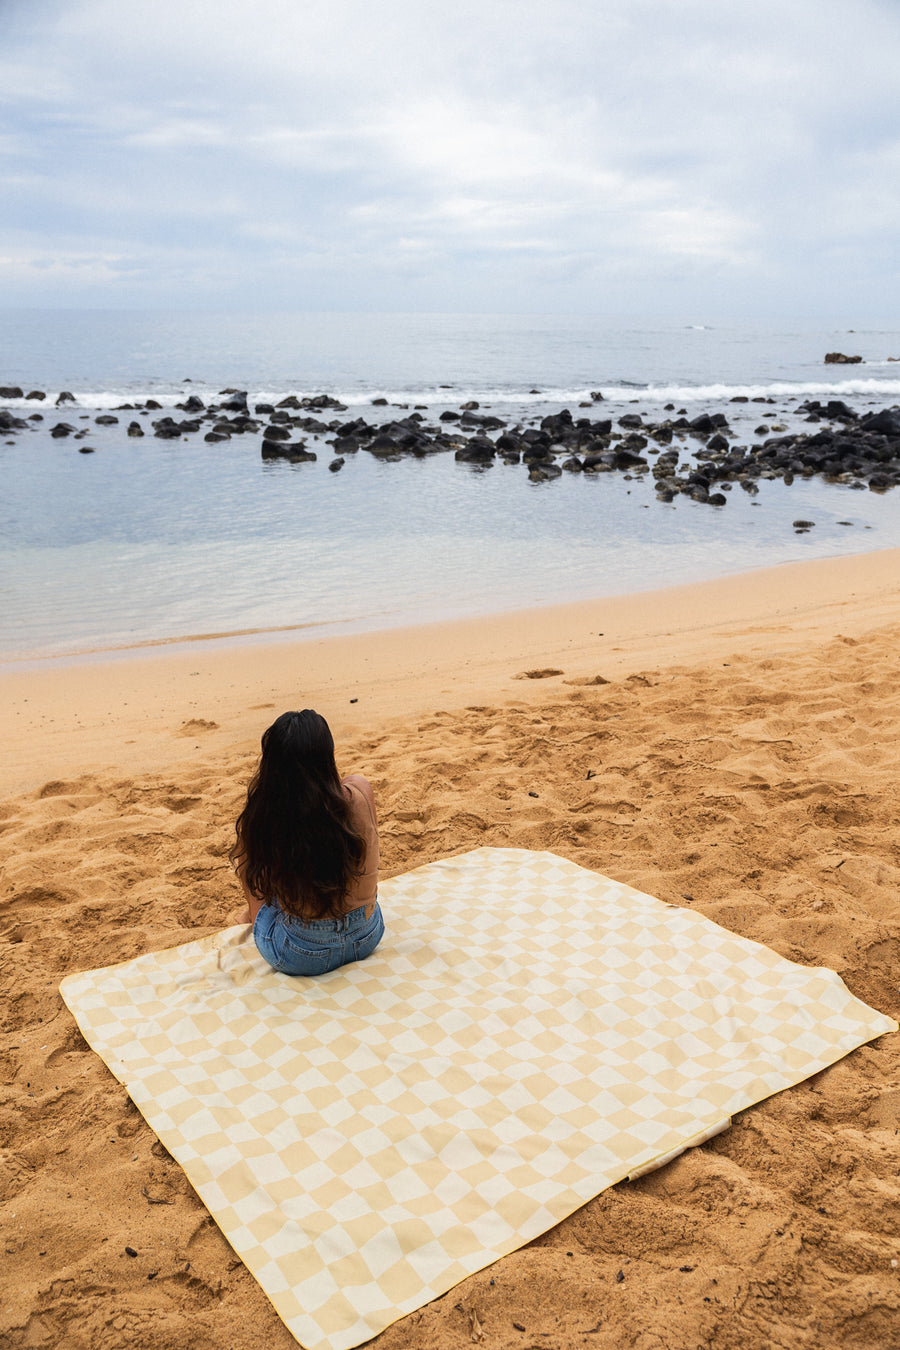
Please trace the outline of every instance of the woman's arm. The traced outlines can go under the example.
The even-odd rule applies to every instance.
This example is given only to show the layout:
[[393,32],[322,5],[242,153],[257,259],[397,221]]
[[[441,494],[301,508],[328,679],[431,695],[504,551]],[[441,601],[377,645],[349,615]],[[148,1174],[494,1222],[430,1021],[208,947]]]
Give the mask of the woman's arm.
[[254,896],[247,886],[245,878],[246,858],[241,858],[236,865],[236,873],[246,904],[245,908],[235,921],[239,923],[253,923],[259,911],[263,906],[265,902]]
[[366,799],[371,809],[373,820],[377,827],[377,815],[376,811],[374,793],[370,783],[364,776],[357,774],[352,774],[341,779],[344,784],[351,785],[359,789],[362,794]]

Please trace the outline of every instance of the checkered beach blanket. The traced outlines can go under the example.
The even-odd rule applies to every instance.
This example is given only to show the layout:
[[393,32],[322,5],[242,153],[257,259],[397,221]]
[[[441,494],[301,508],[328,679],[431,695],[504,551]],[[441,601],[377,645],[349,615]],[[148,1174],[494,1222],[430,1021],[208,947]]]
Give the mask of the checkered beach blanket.
[[650,1169],[728,1125],[731,1115],[813,1074],[897,1024],[862,1004],[828,969],[800,967],[686,909],[668,905],[547,852],[484,848],[417,869],[380,886],[388,933],[369,959],[314,979],[277,974],[258,956],[248,926],[65,980],[60,989],[87,1040],[108,1065],[187,1176],[294,1336],[309,1350],[348,1350],[539,1234],[615,1182]]

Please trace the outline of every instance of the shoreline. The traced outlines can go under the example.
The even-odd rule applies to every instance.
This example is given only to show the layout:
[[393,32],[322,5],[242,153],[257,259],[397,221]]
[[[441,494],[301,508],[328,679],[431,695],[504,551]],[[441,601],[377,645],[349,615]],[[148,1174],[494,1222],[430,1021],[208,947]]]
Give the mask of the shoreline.
[[[697,417],[693,405],[649,405],[636,388],[615,406],[596,393],[573,409],[547,400],[517,409],[455,396],[444,408],[373,401],[361,417],[330,395],[288,396],[262,404],[226,387],[212,399],[192,393],[173,405],[183,417],[162,416],[159,400],[112,405],[115,411],[94,416],[69,404],[20,417],[0,408],[18,504],[7,541],[7,660],[22,663],[84,654],[102,644],[109,650],[254,636],[296,625],[303,635],[351,634],[389,625],[414,625],[435,617],[504,611],[517,603],[554,604],[604,588],[621,592],[707,576],[711,557],[723,572],[896,542],[899,414],[864,397],[855,403],[717,394]],[[316,578],[299,599],[296,575]],[[371,611],[361,614],[360,576]],[[444,548],[422,547],[438,533]]]
[[[568,681],[619,680],[647,669],[718,659],[739,648],[756,655],[804,642],[856,635],[896,620],[900,611],[900,547],[853,555],[780,564],[698,583],[403,628],[299,640],[197,643],[179,652],[154,647],[0,667],[6,753],[0,777],[1,795],[29,790],[43,781],[110,766],[133,773],[191,760],[199,749],[252,751],[270,716],[292,706],[316,706],[328,718],[337,739],[366,732],[386,718],[489,704],[542,701],[549,688]],[[559,671],[540,678],[519,678],[531,669]]]
[[[653,585],[563,601],[543,600],[527,605],[515,604],[463,615],[429,620],[401,618],[377,627],[356,627],[369,621],[363,618],[254,627],[166,636],[50,653],[0,653],[0,680],[7,671],[35,672],[96,664],[141,661],[157,655],[188,655],[209,650],[222,652],[267,645],[294,644],[301,648],[309,643],[354,638],[374,638],[388,634],[495,620],[512,616],[598,605],[663,592],[680,591],[797,566],[806,566],[900,550],[900,546],[882,545],[854,554],[836,553],[806,560],[790,559],[747,567],[702,579],[673,582],[671,586]],[[332,627],[344,630],[338,633],[328,632]]]

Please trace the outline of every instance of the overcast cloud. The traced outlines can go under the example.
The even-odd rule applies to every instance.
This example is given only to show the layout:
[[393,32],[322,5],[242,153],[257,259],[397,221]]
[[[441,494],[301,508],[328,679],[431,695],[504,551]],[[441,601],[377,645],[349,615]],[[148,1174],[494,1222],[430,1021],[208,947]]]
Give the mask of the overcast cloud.
[[555,312],[888,318],[900,299],[900,4],[891,0],[500,0],[170,0],[0,0],[0,197],[0,289],[4,304]]

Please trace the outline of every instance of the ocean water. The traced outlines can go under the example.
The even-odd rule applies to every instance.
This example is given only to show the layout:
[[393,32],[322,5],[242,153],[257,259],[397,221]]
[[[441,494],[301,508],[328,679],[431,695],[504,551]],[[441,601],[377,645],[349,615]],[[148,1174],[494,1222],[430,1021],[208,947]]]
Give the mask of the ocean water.
[[[679,498],[669,506],[656,501],[651,477],[566,475],[550,483],[532,484],[523,466],[457,464],[450,453],[385,463],[361,451],[331,474],[328,438],[308,438],[316,463],[262,462],[257,433],[208,446],[199,434],[177,441],[127,438],[127,421],[162,414],[121,413],[116,427],[96,426],[97,413],[152,397],[167,409],[193,392],[209,404],[225,388],[247,389],[249,401],[276,402],[285,395],[331,394],[349,411],[319,413],[322,422],[362,415],[379,422],[419,407],[427,423],[470,400],[512,424],[531,424],[562,407],[592,418],[638,411],[656,420],[673,412],[725,411],[738,444],[760,439],[756,427],[807,429],[798,406],[807,398],[842,398],[859,412],[898,404],[900,384],[900,327],[759,327],[538,316],[333,314],[215,315],[118,312],[20,312],[0,316],[0,384],[46,391],[45,403],[7,398],[1,405],[43,420],[0,442],[0,660],[24,660],[190,639],[285,634],[297,637],[372,629],[658,587],[787,561],[892,546],[900,542],[900,492],[879,494],[811,480],[761,483],[758,498],[734,489],[723,509]],[[71,438],[53,440],[48,431],[59,420],[88,430],[89,456]],[[830,349],[862,354],[862,366],[824,366]],[[52,402],[63,388],[77,398],[57,411]],[[816,522],[806,535],[792,529],[798,517]],[[578,412],[593,391],[604,400]],[[687,439],[681,462],[700,447]]]

